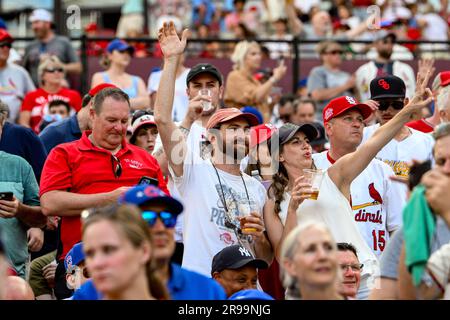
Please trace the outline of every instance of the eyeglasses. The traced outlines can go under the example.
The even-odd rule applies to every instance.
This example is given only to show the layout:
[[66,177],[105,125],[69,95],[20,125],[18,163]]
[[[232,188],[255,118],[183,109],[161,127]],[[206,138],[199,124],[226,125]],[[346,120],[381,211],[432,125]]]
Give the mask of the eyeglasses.
[[12,46],[13,45],[9,42],[4,42],[0,43],[0,48],[6,47],[11,48]]
[[383,111],[387,110],[391,105],[395,110],[401,110],[404,106],[404,102],[402,101],[383,100],[377,102],[379,103],[378,110]]
[[174,228],[176,224],[176,217],[173,213],[169,212],[161,211],[163,212],[147,211],[143,211],[142,214],[143,219],[147,222],[150,227],[154,226],[157,220],[157,218],[161,218],[160,219],[166,228]]
[[340,267],[343,272],[348,271],[346,270],[350,267],[351,268],[353,272],[360,272],[364,265],[362,264],[341,264]]
[[45,69],[44,71],[49,73],[62,72],[65,70],[62,68],[47,68],[49,69]]
[[342,55],[343,53],[343,51],[341,50],[334,50],[330,51],[324,53],[326,54],[330,54],[335,55],[337,54]]
[[112,170],[114,174],[115,178],[120,178],[120,177],[122,173],[122,167],[120,161],[116,156],[112,155],[111,156],[112,166]]

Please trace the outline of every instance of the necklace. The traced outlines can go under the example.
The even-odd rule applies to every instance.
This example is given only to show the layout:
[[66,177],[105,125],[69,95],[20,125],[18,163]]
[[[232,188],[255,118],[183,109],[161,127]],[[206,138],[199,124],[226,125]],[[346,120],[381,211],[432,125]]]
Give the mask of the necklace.
[[[228,207],[226,204],[225,196],[222,183],[220,177],[220,176],[216,167],[210,159],[210,161],[215,171],[220,186],[222,198],[219,194],[219,197],[224,207],[225,211],[225,226],[229,228],[233,229],[239,242],[242,244],[240,240],[240,236],[242,236],[242,231],[234,222],[233,224],[234,217],[232,217],[230,211],[229,213]],[[250,200],[246,184],[241,172],[240,171],[240,176],[244,186],[247,198],[249,204],[250,206]],[[236,200],[233,195],[233,199],[236,203]]]

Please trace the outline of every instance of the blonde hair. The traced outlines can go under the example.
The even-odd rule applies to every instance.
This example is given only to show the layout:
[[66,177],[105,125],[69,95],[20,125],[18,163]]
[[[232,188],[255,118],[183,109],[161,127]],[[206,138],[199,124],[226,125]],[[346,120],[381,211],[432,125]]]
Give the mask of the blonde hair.
[[[298,286],[298,280],[287,272],[283,264],[284,261],[288,260],[292,261],[297,250],[300,244],[299,238],[302,233],[307,230],[314,227],[325,231],[333,238],[331,233],[328,227],[324,223],[309,220],[301,223],[290,232],[285,239],[282,245],[281,251],[280,262],[281,267],[280,270],[280,277],[283,285],[286,290],[286,298],[297,299],[301,296],[300,289]],[[333,245],[336,251],[337,249],[336,244],[333,239]]]
[[234,70],[238,70],[242,68],[244,64],[245,57],[249,50],[252,46],[257,46],[259,49],[259,44],[255,41],[241,41],[236,45],[233,53],[231,57],[232,62],[234,63],[233,68]]
[[45,58],[40,62],[37,70],[39,85],[44,85],[44,82],[42,78],[45,69],[50,65],[55,65],[55,67],[59,67],[63,68],[63,64],[59,58],[55,55],[51,55],[51,56]]
[[[116,225],[135,248],[142,246],[146,241],[151,247],[152,239],[148,225],[144,219],[142,218],[140,209],[134,205],[118,205],[117,204],[104,207],[91,209],[89,209],[87,217],[84,218],[82,228],[82,234],[83,236],[89,226],[98,222],[106,220]],[[146,264],[146,271],[149,291],[156,299],[167,300],[170,298],[168,291],[160,278],[156,274],[152,262],[151,257]]]

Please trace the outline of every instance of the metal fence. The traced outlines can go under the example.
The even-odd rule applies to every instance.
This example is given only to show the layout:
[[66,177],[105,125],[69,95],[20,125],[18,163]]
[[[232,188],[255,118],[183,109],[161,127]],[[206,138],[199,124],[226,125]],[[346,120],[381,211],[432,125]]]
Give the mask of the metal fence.
[[[295,92],[299,80],[302,67],[302,63],[308,59],[313,59],[317,61],[318,57],[314,51],[314,46],[322,40],[304,40],[295,37],[291,40],[257,39],[251,39],[261,44],[273,43],[288,44],[291,52],[287,58],[288,69],[291,73],[289,76],[291,92]],[[450,41],[400,41],[399,39],[398,44],[415,46],[416,50],[412,52],[414,57],[413,64],[416,64],[418,59],[425,55],[442,60],[441,65],[449,65],[445,68],[450,70]],[[87,92],[92,71],[89,62],[92,57],[88,55],[88,42],[109,41],[115,38],[108,37],[88,37],[83,35],[80,37],[70,37],[71,41],[75,42],[75,47],[79,49],[80,59],[83,67],[83,71],[80,76],[78,89],[83,93]],[[186,52],[188,58],[196,58],[192,48],[199,44],[219,43],[219,50],[226,50],[224,60],[229,58],[231,45],[241,41],[236,39],[222,39],[211,38],[207,39],[189,39]],[[368,45],[373,44],[373,41],[367,40],[339,40],[329,39],[337,42],[344,46],[359,45]],[[144,43],[151,46],[157,43],[157,39],[145,37],[140,38],[124,38],[125,41]],[[347,59],[354,61],[360,61],[367,60],[364,52],[354,51],[349,57],[347,54]],[[36,39],[29,37],[18,37],[14,40],[28,42]],[[277,63],[274,61],[269,65],[273,66]],[[225,52],[219,52],[223,55]]]

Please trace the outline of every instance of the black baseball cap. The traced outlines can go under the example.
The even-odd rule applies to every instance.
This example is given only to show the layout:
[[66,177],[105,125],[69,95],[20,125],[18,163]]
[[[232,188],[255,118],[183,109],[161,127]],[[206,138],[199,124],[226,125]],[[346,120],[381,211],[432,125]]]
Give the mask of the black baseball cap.
[[304,123],[299,125],[291,123],[287,123],[280,127],[278,132],[279,140],[279,144],[282,145],[290,141],[294,136],[299,131],[304,133],[309,140],[309,141],[313,141],[315,139],[319,136],[319,132],[315,126],[309,123]]
[[256,259],[249,250],[242,246],[238,245],[233,245],[226,247],[220,251],[213,257],[211,273],[218,272],[222,271],[226,269],[238,269],[248,265],[253,266],[258,269],[266,269],[269,267],[266,261],[260,259]]
[[371,95],[370,99],[377,99],[398,98],[405,98],[406,94],[406,87],[404,81],[400,78],[396,76],[392,75],[388,75],[382,76],[377,77],[370,82],[370,91]]
[[324,126],[320,123],[319,122],[315,122],[311,124],[316,127],[316,128],[319,134],[318,135],[314,140],[310,140],[310,144],[311,146],[322,145],[328,142],[325,132]]
[[215,77],[219,82],[220,86],[221,86],[223,82],[223,78],[221,73],[220,73],[216,67],[211,64],[207,63],[200,63],[191,68],[187,76],[186,82],[187,86],[191,80],[198,75],[204,73],[208,73]]

